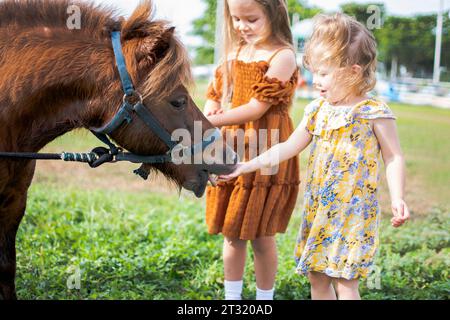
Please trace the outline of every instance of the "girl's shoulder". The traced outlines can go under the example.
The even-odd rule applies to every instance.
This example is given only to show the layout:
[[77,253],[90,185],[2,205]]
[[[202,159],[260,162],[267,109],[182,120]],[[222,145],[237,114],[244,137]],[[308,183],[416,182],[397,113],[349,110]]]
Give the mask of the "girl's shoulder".
[[296,76],[298,72],[298,68],[296,60],[296,56],[294,52],[291,48],[285,46],[273,50],[267,61],[267,68],[266,76],[270,78],[275,78],[283,82],[291,80]]
[[306,106],[304,112],[306,117],[307,116],[311,116],[318,112],[319,110],[325,102],[326,101],[324,98],[320,97],[312,101],[308,104]]
[[321,97],[308,104],[305,108],[304,117],[306,118],[307,128],[310,133],[320,135],[325,126],[329,130],[335,130],[353,123],[354,120],[359,119],[367,120],[386,119],[397,119],[386,103],[376,98],[369,98],[362,101],[354,106],[342,107],[334,107],[329,105],[325,99]]
[[280,46],[282,47],[276,47],[268,53],[266,61],[267,61],[270,66],[279,64],[282,65],[289,66],[292,68],[297,68],[297,59],[295,51],[290,47],[284,46]]
[[383,101],[375,97],[371,97],[355,106],[353,113],[353,117],[362,119],[373,120],[381,118],[396,119],[396,117],[388,105]]

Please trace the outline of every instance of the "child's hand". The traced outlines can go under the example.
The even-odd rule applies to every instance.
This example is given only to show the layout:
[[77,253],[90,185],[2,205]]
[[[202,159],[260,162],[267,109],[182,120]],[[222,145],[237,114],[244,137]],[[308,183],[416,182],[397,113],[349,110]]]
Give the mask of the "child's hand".
[[206,117],[214,115],[218,114],[221,114],[225,111],[222,108],[218,107],[214,107],[212,108],[205,108],[205,109],[204,113]]
[[219,181],[228,181],[233,179],[245,173],[247,173],[253,171],[248,163],[248,162],[237,163],[235,170],[230,174],[226,175],[220,175],[219,177]]
[[391,219],[391,223],[394,228],[397,228],[403,225],[410,217],[409,209],[403,199],[397,199],[393,201],[392,202],[391,206],[394,217]]

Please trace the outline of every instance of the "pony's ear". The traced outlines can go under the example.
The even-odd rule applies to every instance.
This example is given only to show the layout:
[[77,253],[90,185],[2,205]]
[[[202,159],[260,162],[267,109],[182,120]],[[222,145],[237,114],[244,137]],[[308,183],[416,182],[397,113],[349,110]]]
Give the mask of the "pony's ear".
[[170,27],[161,32],[158,36],[153,37],[149,36],[143,41],[138,51],[137,58],[138,62],[146,62],[149,64],[154,64],[165,55],[167,51],[171,46],[173,35],[174,37],[175,27]]
[[126,40],[145,37],[149,35],[148,28],[151,23],[150,19],[151,19],[153,11],[152,2],[148,0],[141,3],[134,11],[130,18],[123,24],[122,31],[122,39]]
[[175,31],[176,27],[172,26],[173,27],[170,27],[163,32],[161,36],[161,40],[167,42],[171,42],[169,41],[173,38]]
[[175,27],[171,27],[167,29],[166,29],[157,37],[156,42],[153,48],[152,47],[152,51],[157,58],[157,59],[165,55],[165,54],[170,47],[171,45],[175,30]]

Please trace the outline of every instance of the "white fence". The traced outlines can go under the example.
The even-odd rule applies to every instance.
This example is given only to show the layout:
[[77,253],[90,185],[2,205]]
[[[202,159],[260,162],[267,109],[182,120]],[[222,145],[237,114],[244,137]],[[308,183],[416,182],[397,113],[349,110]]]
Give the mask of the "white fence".
[[426,79],[408,78],[404,78],[393,81],[379,80],[376,89],[376,94],[390,101],[399,102],[417,105],[429,105],[444,108],[450,108],[450,83],[445,83],[433,84],[431,80]]

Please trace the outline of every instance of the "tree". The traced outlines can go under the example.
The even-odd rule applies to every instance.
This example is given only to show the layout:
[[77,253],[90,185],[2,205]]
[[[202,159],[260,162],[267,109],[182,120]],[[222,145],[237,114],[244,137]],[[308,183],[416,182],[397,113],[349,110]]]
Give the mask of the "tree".
[[204,44],[196,48],[196,56],[195,63],[200,64],[209,64],[213,63],[214,59],[215,36],[216,20],[217,0],[203,0],[206,4],[206,10],[202,17],[201,17],[193,21],[193,30],[192,34],[198,36],[203,40]]
[[288,0],[288,9],[291,20],[292,21],[293,20],[293,16],[294,14],[298,14],[301,20],[310,18],[314,16],[322,11],[320,8],[313,6],[308,6],[304,0]]
[[[435,32],[437,15],[421,15],[412,18],[404,17],[387,17],[383,28],[377,32],[377,36],[380,49],[380,56],[388,65],[392,58],[396,57],[401,65],[405,66],[412,75],[418,77],[430,77],[433,71],[435,43],[436,39]],[[444,17],[442,43],[441,64],[448,68],[450,60],[450,20],[447,13]],[[443,80],[448,80],[448,74],[446,79],[444,75]]]
[[[349,3],[341,5],[341,10],[346,14],[352,16],[357,20],[367,26],[372,16],[379,13],[382,20],[386,13],[385,5],[382,3],[364,4],[352,3]],[[376,8],[378,12],[375,12],[371,9]],[[381,24],[384,22],[381,20]]]
[[[379,61],[383,62],[389,72],[393,60],[397,60],[399,64],[405,66],[412,75],[418,77],[429,77],[433,71],[434,57],[435,41],[436,15],[420,15],[413,17],[404,17],[388,16],[383,4],[375,4],[380,10],[382,18],[381,27],[372,30],[378,44],[378,57]],[[357,20],[366,25],[372,13],[368,12],[368,4],[349,3],[341,6],[341,10],[348,15],[354,16]],[[444,17],[442,52],[441,62],[449,64],[450,59],[450,20],[447,13]],[[449,76],[444,74],[443,79]]]
[[[200,64],[208,64],[213,63],[214,59],[215,37],[216,20],[217,0],[203,0],[206,5],[206,9],[204,15],[193,22],[193,30],[192,34],[198,36],[203,40],[204,44],[196,49],[197,57],[196,55],[195,63]],[[309,7],[306,5],[304,0],[288,0],[288,8],[291,19],[292,19],[293,14],[298,13],[301,19],[309,18],[320,12],[320,9],[313,7]]]

